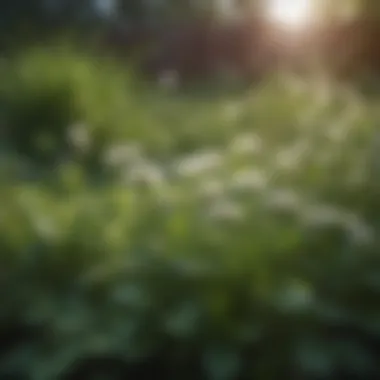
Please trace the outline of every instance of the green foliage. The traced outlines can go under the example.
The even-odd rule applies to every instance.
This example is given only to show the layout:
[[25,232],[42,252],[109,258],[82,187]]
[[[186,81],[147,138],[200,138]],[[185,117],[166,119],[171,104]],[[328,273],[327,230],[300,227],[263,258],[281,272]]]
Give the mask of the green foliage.
[[[285,378],[322,379],[343,377],[368,378],[379,373],[380,307],[380,269],[378,232],[380,217],[377,142],[378,104],[367,103],[353,92],[332,88],[320,88],[276,77],[247,93],[202,97],[197,94],[170,93],[162,89],[147,89],[109,63],[60,50],[40,51],[19,57],[3,70],[2,103],[7,127],[1,162],[0,256],[1,326],[7,332],[14,326],[42,326],[30,339],[11,352],[4,342],[0,371],[23,371],[34,379],[55,379],[83,358],[100,355],[131,363],[142,357],[159,357],[160,365],[171,368],[166,378],[199,379],[202,371],[208,379],[279,379]],[[81,127],[88,145],[76,145],[66,139],[73,125]],[[55,142],[50,151],[34,143],[36,137],[47,132]],[[94,177],[87,163],[92,158],[103,170]],[[160,368],[150,376],[160,377]],[[151,360],[143,371],[149,371]]]
[[85,145],[86,136],[93,141],[90,154],[95,155],[104,144],[119,138],[120,132],[117,125],[121,117],[128,114],[128,107],[133,108],[133,100],[125,91],[131,81],[127,76],[115,74],[112,63],[102,64],[96,60],[76,54],[66,47],[55,47],[46,52],[42,49],[34,49],[7,61],[8,68],[3,68],[1,95],[5,121],[7,127],[8,141],[16,151],[32,159],[48,161],[54,164],[70,151],[69,142],[70,130]]

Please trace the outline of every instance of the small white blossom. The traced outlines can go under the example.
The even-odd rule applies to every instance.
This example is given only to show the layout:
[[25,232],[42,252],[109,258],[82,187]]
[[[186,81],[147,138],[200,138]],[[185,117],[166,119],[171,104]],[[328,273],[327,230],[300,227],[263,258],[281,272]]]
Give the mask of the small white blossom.
[[278,166],[282,168],[291,170],[296,168],[302,160],[304,156],[310,149],[310,145],[305,141],[301,141],[294,145],[277,153],[276,158],[276,162]]
[[301,200],[297,193],[291,190],[276,190],[268,192],[267,202],[269,206],[278,209],[278,208],[285,209],[290,209],[294,210],[300,207]]
[[314,206],[310,206],[305,209],[302,216],[304,220],[307,224],[311,226],[332,225],[337,225],[344,223],[345,216],[340,211],[335,208],[329,206],[323,205],[316,205]]
[[231,152],[234,153],[242,154],[251,153],[258,153],[262,151],[262,146],[263,144],[261,139],[259,136],[252,134],[248,134],[250,135],[241,135],[234,139],[230,147]]
[[255,169],[249,169],[245,170],[241,170],[235,173],[232,178],[231,187],[232,189],[243,190],[259,190],[263,189],[267,186],[268,180],[267,176],[262,171]]
[[123,144],[119,145],[114,145],[109,148],[105,153],[104,158],[104,162],[108,165],[115,167],[117,166],[121,166],[137,162],[141,160],[141,155],[142,153],[140,147],[136,144]]
[[88,127],[84,124],[80,123],[79,123],[72,125],[68,130],[68,139],[70,144],[75,148],[84,151],[82,150],[87,150],[90,146],[91,142],[91,138],[88,131]]
[[164,180],[164,175],[161,169],[156,165],[144,163],[134,165],[130,170],[127,170],[124,174],[124,179],[129,183],[140,183],[142,182],[147,184],[152,185],[162,184]]
[[293,281],[283,288],[279,295],[278,300],[278,304],[283,310],[290,311],[302,309],[309,307],[314,299],[314,295],[311,288],[305,284]]
[[225,188],[224,184],[220,181],[215,179],[211,179],[213,180],[201,181],[199,191],[201,196],[212,197],[218,196],[222,195],[225,189]]
[[355,244],[359,244],[360,245],[364,244],[369,244],[373,242],[375,238],[375,231],[358,218],[354,216],[346,219],[347,231],[349,236]]
[[209,216],[212,218],[222,220],[240,220],[244,215],[243,209],[237,204],[233,202],[226,200],[219,200],[214,203],[211,207],[209,211]]
[[195,176],[214,169],[218,168],[222,164],[223,160],[222,155],[218,153],[214,152],[207,152],[205,153],[200,153],[192,155],[191,156],[181,160],[177,165],[177,170],[180,175],[189,176]]
[[277,161],[277,165],[285,169],[293,169],[297,166],[299,158],[292,150],[285,150],[280,152],[276,155]]
[[53,240],[56,239],[59,235],[59,229],[56,224],[51,218],[43,217],[38,217],[33,220],[36,231],[42,238],[49,240]]

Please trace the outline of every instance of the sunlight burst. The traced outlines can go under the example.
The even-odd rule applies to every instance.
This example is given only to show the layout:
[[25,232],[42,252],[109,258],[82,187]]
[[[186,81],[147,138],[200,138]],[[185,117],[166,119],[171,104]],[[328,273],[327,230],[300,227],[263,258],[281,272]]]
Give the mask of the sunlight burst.
[[313,0],[268,0],[267,11],[267,16],[273,21],[287,27],[292,28],[297,28],[302,27],[309,23],[312,20],[314,11],[314,4]]

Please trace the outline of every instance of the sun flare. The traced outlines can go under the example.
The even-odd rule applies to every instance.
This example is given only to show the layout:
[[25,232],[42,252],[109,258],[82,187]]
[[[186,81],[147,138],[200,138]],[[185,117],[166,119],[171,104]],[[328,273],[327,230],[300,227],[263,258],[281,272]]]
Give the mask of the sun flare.
[[306,25],[312,20],[314,13],[314,4],[313,0],[267,0],[267,17],[274,22],[278,23],[290,28],[297,28],[302,27]]

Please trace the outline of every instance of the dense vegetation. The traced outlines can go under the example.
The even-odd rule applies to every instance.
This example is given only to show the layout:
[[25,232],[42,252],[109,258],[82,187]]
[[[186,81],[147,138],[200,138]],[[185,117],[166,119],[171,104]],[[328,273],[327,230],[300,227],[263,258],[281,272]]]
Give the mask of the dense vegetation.
[[357,92],[312,82],[305,84],[279,75],[246,92],[178,92],[165,88],[147,89],[130,71],[120,70],[113,62],[91,58],[65,48],[31,50],[1,63],[0,85],[1,137],[0,282],[2,304],[0,318],[0,379],[11,379],[111,379],[284,379],[376,379],[380,373],[380,265],[378,229],[380,222],[378,137],[378,99],[364,99]]

